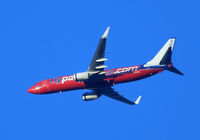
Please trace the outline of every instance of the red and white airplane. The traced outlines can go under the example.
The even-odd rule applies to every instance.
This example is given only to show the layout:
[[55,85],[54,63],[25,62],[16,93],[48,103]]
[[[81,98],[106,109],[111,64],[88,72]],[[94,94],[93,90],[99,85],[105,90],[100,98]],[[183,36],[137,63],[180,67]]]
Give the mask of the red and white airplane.
[[173,72],[177,74],[184,75],[173,66],[171,61],[171,57],[175,41],[175,38],[169,39],[166,43],[152,60],[142,65],[138,65],[134,66],[126,67],[104,70],[107,66],[103,63],[109,59],[104,58],[105,54],[106,43],[107,37],[110,27],[108,27],[105,32],[101,38],[88,70],[88,71],[60,77],[44,80],[39,82],[27,90],[29,93],[40,94],[44,94],[53,93],[72,90],[83,89],[88,89],[93,91],[83,94],[82,98],[84,101],[93,100],[98,98],[102,95],[104,95],[111,98],[131,105],[138,104],[140,100],[141,96],[139,96],[135,102],[129,100],[122,96],[111,87],[114,85],[127,82],[139,80],[148,77],[166,70]]

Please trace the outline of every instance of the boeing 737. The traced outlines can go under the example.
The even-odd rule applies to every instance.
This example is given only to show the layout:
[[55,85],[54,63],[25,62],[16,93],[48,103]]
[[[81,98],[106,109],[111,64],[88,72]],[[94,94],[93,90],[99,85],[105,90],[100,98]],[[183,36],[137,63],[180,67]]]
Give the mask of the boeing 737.
[[86,72],[76,73],[76,74],[59,77],[54,78],[41,81],[34,85],[30,88],[28,90],[29,93],[39,94],[43,94],[56,93],[66,91],[81,89],[87,89],[92,91],[87,92],[82,95],[82,99],[85,101],[93,100],[98,98],[103,95],[111,98],[131,105],[135,105],[139,103],[141,96],[136,99],[136,101],[132,101],[124,97],[112,88],[114,85],[127,82],[134,81],[149,77],[153,75],[157,74],[165,70],[176,73],[176,74],[183,75],[181,72],[174,67],[171,61],[172,53],[174,46],[175,42],[175,38],[170,38],[153,59],[142,65],[139,65],[119,68],[104,70],[107,66],[104,65],[104,62],[109,60],[105,58],[105,54],[106,42],[108,34],[110,27],[108,27],[103,35],[100,40],[95,53],[88,69]]

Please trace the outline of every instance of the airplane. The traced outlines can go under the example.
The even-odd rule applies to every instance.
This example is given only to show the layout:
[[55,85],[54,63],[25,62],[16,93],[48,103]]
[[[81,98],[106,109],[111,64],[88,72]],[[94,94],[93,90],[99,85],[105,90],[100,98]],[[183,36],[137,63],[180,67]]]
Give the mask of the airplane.
[[142,65],[139,65],[119,68],[104,70],[107,66],[104,65],[104,62],[109,60],[105,58],[105,54],[106,42],[110,27],[108,27],[104,33],[101,38],[97,47],[95,53],[88,69],[86,72],[82,72],[71,75],[63,76],[45,80],[39,82],[28,89],[28,93],[39,94],[43,94],[56,93],[73,90],[83,89],[92,90],[89,92],[85,92],[82,96],[83,101],[87,101],[94,100],[98,98],[103,95],[130,105],[135,105],[140,102],[141,96],[138,97],[135,102],[128,99],[124,97],[112,88],[114,85],[122,83],[134,81],[146,78],[154,75],[160,73],[165,70],[176,73],[176,74],[183,75],[179,70],[174,67],[171,61],[172,53],[174,46],[175,42],[175,38],[170,38],[166,43],[155,56],[153,59]]

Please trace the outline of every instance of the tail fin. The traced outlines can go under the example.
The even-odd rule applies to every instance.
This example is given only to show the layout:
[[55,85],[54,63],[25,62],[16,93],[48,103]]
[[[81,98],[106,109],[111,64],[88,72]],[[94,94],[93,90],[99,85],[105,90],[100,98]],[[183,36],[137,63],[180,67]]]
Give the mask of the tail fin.
[[156,55],[152,60],[146,63],[146,65],[151,65],[149,66],[153,65],[157,65],[170,64],[171,62],[171,56],[175,42],[175,38],[172,38],[167,41],[167,42]]
[[160,65],[164,65],[169,66],[165,69],[172,72],[173,72],[177,74],[184,75],[174,67],[173,68],[171,60],[172,54],[172,53],[174,46],[175,42],[175,38],[170,38],[166,43],[156,55],[153,59],[145,64],[145,66],[151,66]]

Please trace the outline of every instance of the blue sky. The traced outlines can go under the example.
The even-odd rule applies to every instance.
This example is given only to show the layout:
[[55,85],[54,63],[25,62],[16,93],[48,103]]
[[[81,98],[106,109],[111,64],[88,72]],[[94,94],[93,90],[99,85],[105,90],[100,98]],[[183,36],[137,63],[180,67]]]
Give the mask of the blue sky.
[[[0,115],[0,139],[9,140],[19,139],[40,140],[64,140],[68,139],[105,140],[128,140],[137,139],[144,140],[148,139],[161,140],[177,139],[188,140],[196,140],[200,139],[200,122],[199,97],[200,99],[199,60],[200,12],[199,8],[200,2],[196,0],[169,0],[165,1],[155,0],[146,0],[136,1],[130,0],[116,1],[100,0],[102,1],[76,0],[72,1],[64,0],[50,1],[44,0],[26,1],[18,0],[0,1],[0,62],[1,66],[0,70],[1,74]],[[108,25],[111,27],[107,43],[106,58],[110,59],[106,64],[111,68],[143,64],[149,60],[154,56],[170,37],[176,37],[177,39],[173,54],[173,61],[175,66],[185,74],[183,77],[169,72],[165,72],[144,80],[114,86],[116,90],[126,97],[135,100],[137,96],[142,95],[141,103],[136,106],[130,106],[110,99],[106,97],[102,97],[95,101],[87,102],[82,102],[82,95],[86,92],[83,90],[73,91],[60,94],[43,95],[39,96],[27,93],[27,89],[37,82],[49,78],[70,74],[87,70],[99,40]]]

